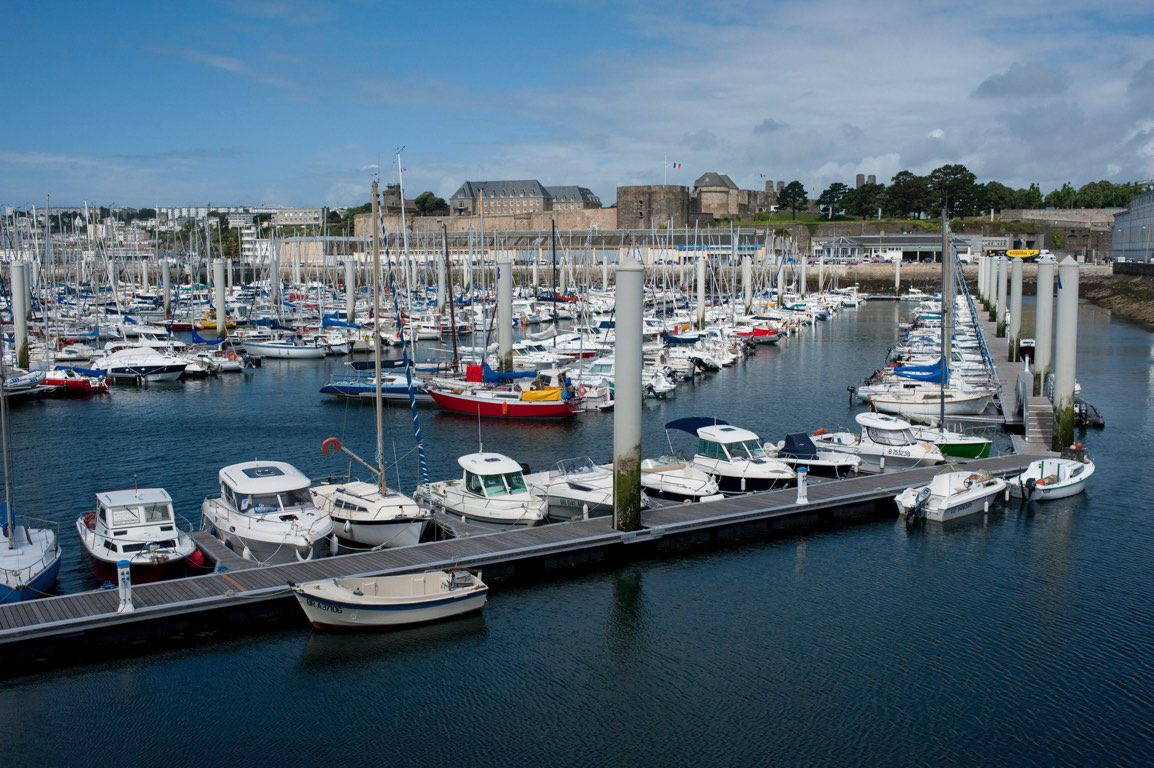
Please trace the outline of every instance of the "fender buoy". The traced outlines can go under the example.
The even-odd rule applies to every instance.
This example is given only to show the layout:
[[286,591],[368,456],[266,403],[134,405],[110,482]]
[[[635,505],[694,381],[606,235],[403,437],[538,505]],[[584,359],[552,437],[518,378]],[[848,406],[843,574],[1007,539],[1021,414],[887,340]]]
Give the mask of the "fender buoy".
[[824,435],[828,433],[828,430],[824,428],[818,428],[813,434],[816,436]]
[[503,416],[508,414],[508,403],[503,401],[502,406],[502,412]]
[[229,351],[226,356],[228,360],[233,361],[237,360],[238,358],[237,354],[234,352]]
[[342,450],[342,446],[340,440],[334,436],[323,440],[321,446],[323,455],[329,455],[330,451],[340,452]]
[[89,528],[93,528],[94,521],[97,513],[91,512],[84,515],[84,523],[85,527]]

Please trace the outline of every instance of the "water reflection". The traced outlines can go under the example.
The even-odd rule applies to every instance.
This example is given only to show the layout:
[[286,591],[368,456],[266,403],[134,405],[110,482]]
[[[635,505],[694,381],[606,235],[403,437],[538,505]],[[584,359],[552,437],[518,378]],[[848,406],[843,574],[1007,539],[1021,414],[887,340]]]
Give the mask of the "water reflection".
[[305,645],[298,665],[303,669],[343,669],[351,671],[366,670],[385,665],[402,664],[431,654],[456,653],[485,640],[487,632],[484,610],[465,615],[427,624],[368,632],[337,632],[313,631]]

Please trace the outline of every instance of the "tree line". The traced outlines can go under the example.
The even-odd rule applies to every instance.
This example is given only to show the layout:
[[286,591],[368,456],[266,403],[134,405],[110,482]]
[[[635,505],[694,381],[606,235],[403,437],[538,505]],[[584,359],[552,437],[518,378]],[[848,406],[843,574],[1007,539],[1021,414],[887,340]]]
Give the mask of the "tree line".
[[[994,180],[979,185],[974,174],[960,163],[940,166],[924,177],[905,170],[897,173],[888,185],[875,183],[852,187],[837,181],[827,187],[815,201],[820,212],[828,216],[844,216],[866,219],[880,215],[887,218],[919,218],[936,215],[944,208],[952,219],[979,216],[990,210],[1057,208],[1097,208],[1126,207],[1132,197],[1148,190],[1150,184],[1141,182],[1115,183],[1106,180],[1090,182],[1076,189],[1069,182],[1043,196],[1037,182],[1024,189],[1015,189]],[[784,186],[778,197],[778,208],[796,213],[809,207],[809,199],[803,185],[796,180]]]

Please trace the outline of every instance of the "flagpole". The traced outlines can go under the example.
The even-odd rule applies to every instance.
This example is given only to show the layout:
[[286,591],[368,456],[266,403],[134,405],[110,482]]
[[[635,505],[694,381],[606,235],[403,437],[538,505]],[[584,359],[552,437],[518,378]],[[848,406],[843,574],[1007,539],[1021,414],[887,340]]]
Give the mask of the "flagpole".
[[663,159],[663,168],[664,178],[663,185],[667,187],[668,177],[668,160],[666,155]]

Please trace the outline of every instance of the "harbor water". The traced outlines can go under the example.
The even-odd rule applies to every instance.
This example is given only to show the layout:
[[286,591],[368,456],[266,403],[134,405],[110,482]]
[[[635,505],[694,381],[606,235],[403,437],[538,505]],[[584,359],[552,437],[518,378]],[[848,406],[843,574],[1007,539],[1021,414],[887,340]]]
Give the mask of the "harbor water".
[[[75,764],[93,758],[130,764],[272,766],[325,764],[568,766],[771,765],[1146,765],[1154,761],[1154,552],[1149,500],[1154,489],[1148,466],[1154,431],[1152,334],[1085,304],[1080,311],[1078,378],[1084,397],[1100,409],[1107,427],[1081,436],[1098,469],[1086,494],[1044,504],[1008,504],[954,524],[907,527],[897,519],[776,538],[496,589],[481,614],[429,626],[358,636],[313,633],[306,623],[119,660],[0,677],[0,759],[5,767]],[[272,361],[247,374],[140,388],[118,386],[106,398],[25,402],[11,409],[16,512],[59,523],[65,555],[58,589],[71,592],[98,587],[81,556],[73,522],[94,506],[94,492],[120,487],[165,487],[190,525],[198,525],[200,502],[218,491],[217,472],[224,465],[257,458],[289,461],[312,477],[347,472],[347,463],[321,454],[320,441],[332,435],[363,456],[372,456],[375,432],[372,407],[317,394],[341,358],[320,361]],[[904,305],[871,301],[759,352],[742,364],[681,386],[674,400],[645,404],[643,453],[693,450],[690,435],[664,433],[663,423],[682,416],[714,415],[775,442],[790,432],[854,427],[848,390],[881,365]],[[612,457],[612,415],[589,412],[562,424],[480,422],[419,407],[431,479],[457,476],[456,457],[482,445],[543,470],[559,459],[588,455],[600,463]],[[384,413],[392,483],[410,492],[418,481],[411,413],[394,404]]]

